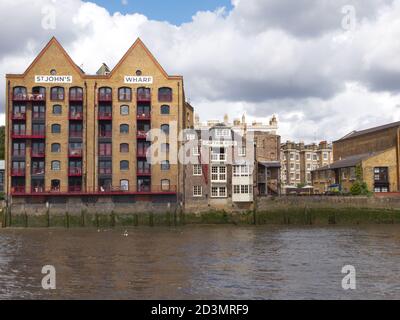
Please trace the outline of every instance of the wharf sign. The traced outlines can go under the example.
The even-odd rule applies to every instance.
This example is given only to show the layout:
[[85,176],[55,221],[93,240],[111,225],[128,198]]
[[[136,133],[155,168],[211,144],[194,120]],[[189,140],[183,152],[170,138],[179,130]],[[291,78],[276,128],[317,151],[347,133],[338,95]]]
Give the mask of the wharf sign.
[[153,82],[153,77],[151,76],[125,76],[124,79],[124,83],[127,84],[152,84]]
[[35,75],[35,83],[72,83],[73,79],[73,77],[68,75]]

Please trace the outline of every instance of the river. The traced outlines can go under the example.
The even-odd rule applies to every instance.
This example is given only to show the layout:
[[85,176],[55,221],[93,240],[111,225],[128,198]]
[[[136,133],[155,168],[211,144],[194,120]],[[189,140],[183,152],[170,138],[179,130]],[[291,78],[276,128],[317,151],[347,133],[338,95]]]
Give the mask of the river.
[[[187,226],[174,228],[142,227],[127,229],[0,229],[0,299],[400,299],[400,225],[385,225],[337,227],[234,226],[223,225],[219,226]],[[56,290],[44,290],[41,286],[42,277],[41,270],[44,265],[53,265],[56,271]],[[343,265],[353,265],[356,269],[356,290],[343,290],[341,283],[344,276],[341,272]]]

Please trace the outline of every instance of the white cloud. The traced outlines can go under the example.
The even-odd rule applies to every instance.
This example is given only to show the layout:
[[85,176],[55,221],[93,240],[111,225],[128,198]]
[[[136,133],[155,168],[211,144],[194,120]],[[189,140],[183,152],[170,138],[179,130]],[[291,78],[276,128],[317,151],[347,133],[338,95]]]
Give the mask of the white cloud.
[[[60,40],[76,63],[89,73],[94,73],[103,61],[113,67],[139,35],[169,73],[184,75],[187,95],[202,118],[222,118],[227,111],[231,118],[240,117],[243,112],[247,113],[250,119],[257,117],[267,120],[273,113],[277,114],[281,124],[280,132],[284,140],[289,139],[311,140],[316,139],[335,139],[354,129],[399,119],[400,59],[400,46],[398,41],[400,33],[400,1],[378,0],[351,0],[331,2],[312,0],[291,1],[281,0],[233,0],[234,9],[230,12],[221,9],[211,12],[198,12],[190,22],[177,26],[164,22],[154,21],[141,14],[111,14],[105,9],[95,4],[76,0],[57,0],[57,29],[53,31],[41,28],[42,15],[40,8],[47,4],[52,4],[52,0],[19,0],[16,7],[16,1],[7,0],[0,3],[0,28],[14,31],[0,34],[0,73],[23,72],[34,57],[54,33]],[[358,21],[356,29],[346,33],[341,27],[341,8],[344,4],[355,5]],[[4,101],[4,80],[0,85],[0,98]],[[19,23],[19,16],[24,17],[24,24]]]

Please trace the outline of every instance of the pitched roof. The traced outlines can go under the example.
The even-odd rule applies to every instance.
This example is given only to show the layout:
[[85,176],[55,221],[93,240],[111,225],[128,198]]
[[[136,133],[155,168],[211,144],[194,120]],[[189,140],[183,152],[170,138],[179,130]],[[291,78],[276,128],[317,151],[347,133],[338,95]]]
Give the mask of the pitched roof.
[[326,166],[318,168],[318,169],[312,171],[322,171],[335,169],[353,167],[360,163],[363,160],[367,159],[380,153],[385,152],[383,151],[379,152],[375,152],[360,154],[352,156],[350,156],[334,162]]
[[396,122],[395,122],[384,125],[379,126],[362,130],[358,131],[353,131],[336,141],[341,141],[359,136],[379,131],[397,127],[400,127],[400,121]]

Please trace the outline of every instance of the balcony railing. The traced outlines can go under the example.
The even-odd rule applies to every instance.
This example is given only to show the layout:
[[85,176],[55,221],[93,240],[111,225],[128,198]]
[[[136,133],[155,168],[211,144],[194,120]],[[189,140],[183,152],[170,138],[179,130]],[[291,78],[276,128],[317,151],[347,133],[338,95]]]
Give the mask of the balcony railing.
[[111,138],[112,136],[112,131],[99,131],[99,137],[102,138]]
[[32,149],[31,152],[31,157],[37,158],[38,157],[45,157],[45,150],[36,150]]
[[151,93],[149,92],[138,92],[137,95],[137,101],[140,102],[150,102],[151,100]]
[[12,168],[11,170],[12,176],[25,176],[25,168]]
[[69,151],[69,157],[82,157],[82,149],[80,149],[70,148]]
[[140,139],[146,139],[147,137],[148,131],[140,130],[138,130],[137,133],[137,138]]
[[13,101],[45,101],[46,99],[46,95],[43,93],[26,93],[28,94],[22,93],[17,93],[13,95]]
[[82,192],[82,187],[80,186],[69,186],[68,188],[68,192]]
[[44,120],[45,118],[45,113],[39,112],[33,112],[32,115],[32,119],[35,120]]
[[25,157],[26,153],[25,150],[13,150],[12,152],[12,156],[15,157]]
[[112,174],[112,168],[99,168],[99,174],[108,175]]
[[40,139],[45,138],[45,131],[43,130],[33,130],[31,136],[29,137],[34,138]]
[[147,157],[147,153],[148,149],[142,150],[144,149],[138,149],[137,152],[137,157]]
[[149,112],[145,112],[147,113],[138,113],[137,116],[137,120],[150,120],[151,118],[151,113]]
[[111,92],[110,94],[105,94],[99,93],[98,98],[99,102],[108,102],[112,101],[112,96]]
[[83,113],[81,112],[70,112],[69,115],[69,120],[82,120],[83,118]]
[[69,137],[72,138],[82,138],[83,134],[83,132],[81,131],[70,131],[69,133]]
[[79,102],[83,101],[83,93],[70,93],[69,96],[69,100],[73,102]]
[[82,168],[76,167],[70,167],[69,170],[69,176],[81,176],[82,174]]
[[44,186],[34,186],[31,188],[31,192],[34,193],[44,193],[45,191],[45,190]]
[[12,138],[25,138],[27,135],[26,130],[13,130],[12,133]]
[[11,188],[11,192],[14,193],[25,193],[25,186],[12,186]]
[[32,175],[44,175],[45,173],[45,169],[43,168],[33,168],[32,171]]
[[147,176],[151,175],[151,169],[149,168],[138,168],[137,173],[137,175]]
[[112,120],[112,112],[110,111],[99,111],[98,118],[100,120]]
[[17,112],[12,114],[12,119],[15,120],[26,120],[26,113]]

